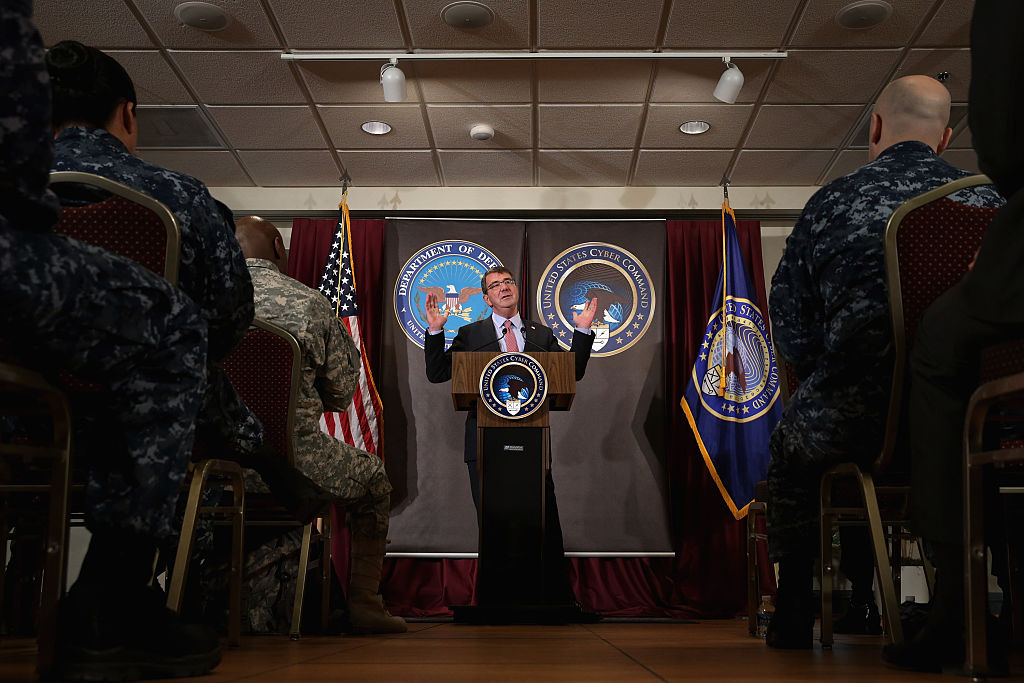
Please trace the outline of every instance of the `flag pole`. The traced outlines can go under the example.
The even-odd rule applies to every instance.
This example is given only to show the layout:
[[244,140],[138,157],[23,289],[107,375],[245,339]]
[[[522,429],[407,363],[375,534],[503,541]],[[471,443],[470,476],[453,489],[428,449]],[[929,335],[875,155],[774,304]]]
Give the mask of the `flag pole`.
[[727,315],[726,311],[727,299],[727,282],[728,282],[726,245],[727,241],[726,231],[725,214],[729,206],[728,191],[729,179],[723,175],[720,185],[723,189],[723,201],[721,218],[722,222],[722,309],[722,332],[723,336],[722,355],[722,364],[720,370],[718,396],[724,396],[726,381],[726,355],[728,338],[727,329]]

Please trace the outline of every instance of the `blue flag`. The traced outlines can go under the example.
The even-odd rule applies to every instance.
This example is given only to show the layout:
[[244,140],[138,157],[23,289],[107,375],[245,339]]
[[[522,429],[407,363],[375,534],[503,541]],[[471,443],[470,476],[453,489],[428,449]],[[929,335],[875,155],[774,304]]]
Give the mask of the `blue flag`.
[[768,330],[744,264],[735,228],[735,217],[727,202],[723,206],[723,263],[715,291],[715,301],[692,373],[681,403],[706,464],[728,507],[736,519],[743,518],[753,497],[755,484],[765,479],[769,460],[768,439],[782,413],[779,377]]

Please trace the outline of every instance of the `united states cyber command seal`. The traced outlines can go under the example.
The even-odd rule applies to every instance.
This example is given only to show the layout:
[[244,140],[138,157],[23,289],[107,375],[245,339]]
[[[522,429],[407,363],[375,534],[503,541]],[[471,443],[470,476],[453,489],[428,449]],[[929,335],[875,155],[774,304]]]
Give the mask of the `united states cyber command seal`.
[[597,299],[597,309],[591,329],[595,335],[591,356],[610,356],[623,352],[641,339],[649,328],[655,311],[655,294],[648,271],[635,256],[619,246],[605,243],[581,243],[569,248],[558,255],[547,265],[538,284],[537,297],[537,311],[544,324],[550,327],[559,343],[565,349],[570,349],[574,328],[572,313],[581,311],[589,300]]
[[692,375],[692,380],[700,390],[699,398],[708,412],[721,419],[741,423],[756,419],[769,410],[778,398],[780,391],[779,377],[767,337],[765,322],[757,307],[750,300],[728,296],[726,301],[724,326],[721,307],[713,312]]
[[501,417],[508,419],[522,419],[535,413],[542,405],[547,393],[547,378],[542,366],[529,355],[516,352],[508,352],[495,356],[484,368],[479,379],[479,393],[488,409]]
[[426,246],[414,253],[401,270],[395,284],[394,301],[395,314],[400,326],[411,341],[422,348],[428,324],[425,313],[425,304],[429,293],[437,296],[440,313],[449,315],[444,330],[446,351],[462,325],[488,318],[492,313],[484,301],[480,284],[484,273],[491,268],[502,264],[491,252],[476,243],[457,240],[444,240]]

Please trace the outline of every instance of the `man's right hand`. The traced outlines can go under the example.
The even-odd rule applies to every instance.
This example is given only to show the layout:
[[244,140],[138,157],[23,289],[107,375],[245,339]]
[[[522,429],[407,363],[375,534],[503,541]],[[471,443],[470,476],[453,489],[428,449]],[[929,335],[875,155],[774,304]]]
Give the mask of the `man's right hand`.
[[429,331],[436,332],[443,330],[449,316],[440,312],[436,295],[428,294],[425,306],[425,312]]

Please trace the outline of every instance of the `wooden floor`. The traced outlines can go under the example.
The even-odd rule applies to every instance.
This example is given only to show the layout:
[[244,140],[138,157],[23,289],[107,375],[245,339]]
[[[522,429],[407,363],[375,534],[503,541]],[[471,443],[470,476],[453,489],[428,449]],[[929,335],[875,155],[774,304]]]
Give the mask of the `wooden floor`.
[[[880,660],[881,637],[837,635],[833,651],[773,651],[747,633],[746,621],[737,619],[686,623],[610,623],[558,626],[473,626],[444,623],[412,623],[408,634],[378,637],[307,637],[294,643],[285,636],[244,637],[240,649],[225,649],[222,663],[211,675],[198,679],[206,683],[234,681],[277,683],[335,681],[632,681],[726,680],[731,681],[870,681],[874,683],[917,680],[942,681],[950,678],[890,670]],[[29,640],[11,640],[0,643],[0,681],[30,681],[34,675],[34,644]],[[1013,671],[1024,672],[1024,657],[1014,652]]]

